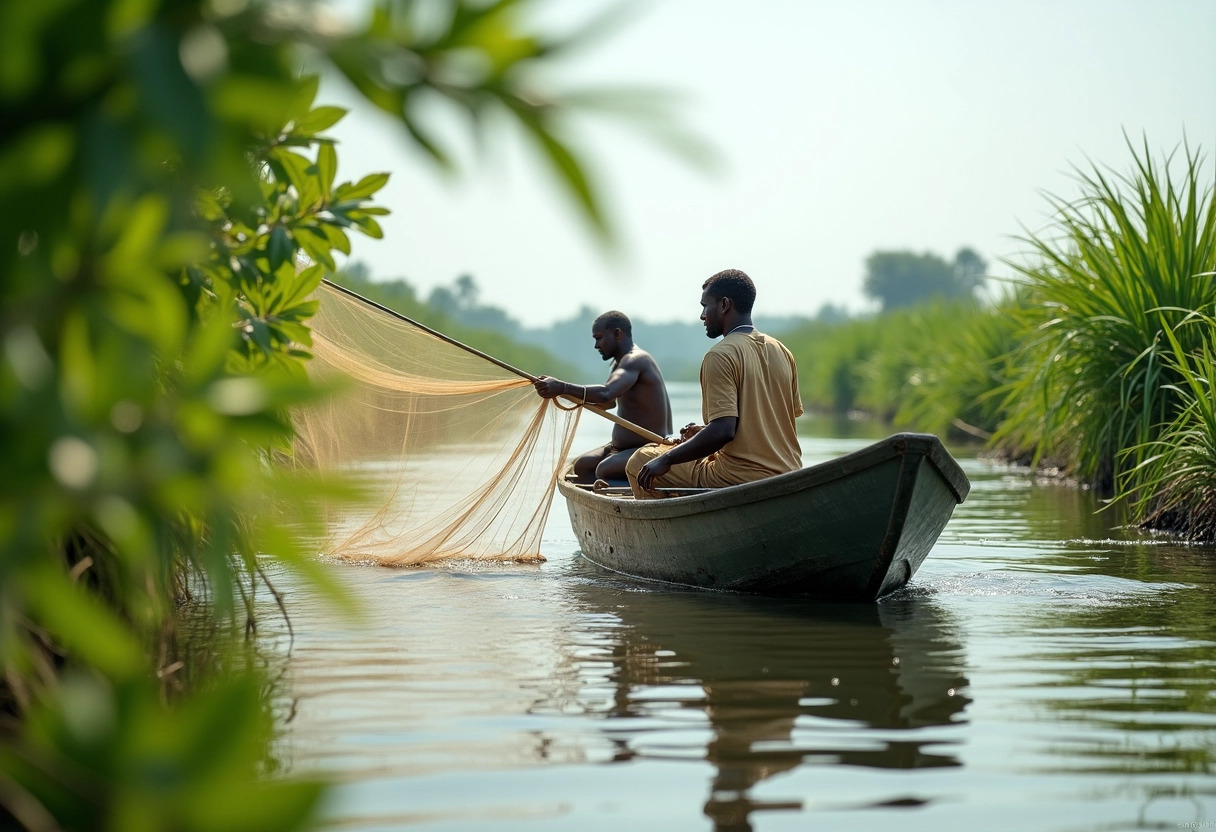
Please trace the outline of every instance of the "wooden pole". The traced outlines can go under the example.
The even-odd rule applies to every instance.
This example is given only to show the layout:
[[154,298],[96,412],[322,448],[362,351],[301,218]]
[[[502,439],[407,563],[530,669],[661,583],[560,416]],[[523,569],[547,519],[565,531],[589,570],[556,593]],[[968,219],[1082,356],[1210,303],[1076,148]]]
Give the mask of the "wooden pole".
[[[537,382],[538,378],[475,348],[458,341],[442,333],[336,283],[324,277],[322,283],[330,287],[424,331],[441,340],[477,356],[499,367],[533,382]],[[562,398],[623,427],[651,442],[662,444],[673,444],[669,439],[609,412],[595,405],[581,402],[575,397],[563,394]]]

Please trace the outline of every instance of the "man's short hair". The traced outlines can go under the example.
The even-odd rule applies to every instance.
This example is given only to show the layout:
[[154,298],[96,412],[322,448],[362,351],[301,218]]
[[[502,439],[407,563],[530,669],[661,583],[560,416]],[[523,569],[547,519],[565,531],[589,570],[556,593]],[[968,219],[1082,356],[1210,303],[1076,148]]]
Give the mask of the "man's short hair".
[[631,335],[631,321],[625,314],[619,311],[613,310],[599,315],[595,320],[594,324],[602,326],[610,330],[615,329],[619,329],[626,335]]
[[702,289],[716,299],[729,298],[736,309],[741,313],[750,313],[753,307],[756,295],[756,290],[754,284],[748,275],[739,269],[726,269],[715,274],[704,282]]

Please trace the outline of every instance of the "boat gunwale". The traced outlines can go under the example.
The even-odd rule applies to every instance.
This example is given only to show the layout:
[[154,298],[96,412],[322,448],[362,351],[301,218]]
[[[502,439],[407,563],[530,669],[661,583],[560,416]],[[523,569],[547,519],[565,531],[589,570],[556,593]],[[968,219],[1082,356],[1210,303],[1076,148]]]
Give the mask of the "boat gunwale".
[[927,459],[950,488],[959,504],[969,494],[970,484],[965,474],[934,434],[898,433],[837,458],[791,472],[744,484],[715,489],[702,493],[652,500],[636,500],[631,497],[619,497],[591,492],[559,479],[558,487],[563,496],[599,512],[611,512],[623,518],[650,520],[668,519],[741,506],[807,490],[846,477],[896,458],[919,455]]

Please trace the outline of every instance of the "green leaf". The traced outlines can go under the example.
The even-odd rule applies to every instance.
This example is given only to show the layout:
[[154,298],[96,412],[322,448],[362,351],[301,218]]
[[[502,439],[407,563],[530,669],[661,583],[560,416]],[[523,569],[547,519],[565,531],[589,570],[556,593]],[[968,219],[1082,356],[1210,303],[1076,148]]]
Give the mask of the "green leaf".
[[319,227],[332,247],[347,255],[351,254],[351,248],[349,239],[345,233],[333,223],[321,223]]
[[383,231],[378,223],[370,217],[365,217],[354,221],[355,226],[361,230],[367,236],[376,239],[380,239],[384,236]]
[[200,217],[208,222],[218,222],[223,220],[226,215],[225,208],[215,193],[204,190],[199,192],[196,202],[197,209]]
[[364,177],[354,184],[344,183],[334,190],[334,202],[340,202],[358,200],[370,197],[386,185],[390,177],[389,173],[374,173]]
[[329,57],[335,66],[368,101],[380,109],[396,118],[401,118],[408,95],[407,91],[399,87],[387,86],[371,75],[371,65],[367,57],[365,45],[355,42],[345,44],[340,44],[330,52]]
[[287,229],[283,226],[279,225],[271,232],[267,250],[271,271],[277,271],[283,264],[288,262],[293,258],[296,248]]
[[195,327],[191,334],[191,338],[182,360],[185,379],[195,387],[215,375],[223,365],[229,351],[234,346],[235,336],[229,319],[217,315]]
[[320,284],[325,274],[324,269],[319,265],[313,265],[299,272],[291,289],[284,297],[284,307],[292,307],[301,302],[315,291]]
[[312,342],[311,335],[311,330],[305,325],[288,321],[280,320],[275,323],[275,328],[279,331],[284,342],[300,344],[306,346],[311,346]]
[[318,148],[317,166],[322,195],[325,200],[330,199],[337,170],[338,162],[336,151],[332,143],[325,142]]
[[269,352],[271,348],[269,327],[266,322],[260,318],[251,318],[248,322],[249,326],[246,332],[246,336],[264,352]]
[[331,271],[336,269],[336,264],[330,253],[331,246],[325,236],[310,228],[304,227],[296,227],[294,231],[295,238],[300,247],[314,260],[322,264]]
[[449,48],[456,45],[467,45],[467,39],[470,32],[485,25],[497,23],[496,30],[507,28],[504,12],[518,4],[518,0],[496,0],[496,2],[484,4],[473,4],[462,2],[456,2],[447,32],[434,44],[438,48]]
[[297,192],[302,192],[311,176],[308,170],[313,166],[313,162],[303,155],[281,148],[273,148],[268,156],[273,169],[277,167],[279,173],[285,178],[286,182],[295,188]]
[[[290,101],[297,91],[294,84],[284,79],[273,79],[262,75],[242,73],[232,73],[213,82],[210,94],[210,101],[216,116],[224,121],[251,126],[254,130],[264,134],[275,135],[291,117]],[[301,112],[308,112],[305,107]]]
[[170,210],[167,200],[159,196],[148,195],[138,201],[125,212],[119,239],[111,251],[107,255],[107,260],[111,261],[116,271],[130,264],[147,260],[150,253],[161,239],[161,235],[169,219]]
[[347,109],[334,106],[323,106],[312,109],[307,115],[296,121],[292,133],[298,135],[313,136],[331,127],[337,123],[348,113]]
[[311,111],[319,88],[320,78],[317,74],[301,77],[292,98],[293,117],[307,118]]
[[454,167],[452,159],[444,151],[435,140],[430,137],[421,127],[414,118],[409,115],[403,104],[402,110],[399,114],[407,131],[417,144],[427,152],[435,163],[445,170],[451,171]]
[[606,219],[599,206],[598,201],[583,170],[582,166],[567,147],[555,137],[536,114],[516,106],[517,114],[539,144],[550,164],[583,209],[593,228],[604,242],[611,241],[612,235]]

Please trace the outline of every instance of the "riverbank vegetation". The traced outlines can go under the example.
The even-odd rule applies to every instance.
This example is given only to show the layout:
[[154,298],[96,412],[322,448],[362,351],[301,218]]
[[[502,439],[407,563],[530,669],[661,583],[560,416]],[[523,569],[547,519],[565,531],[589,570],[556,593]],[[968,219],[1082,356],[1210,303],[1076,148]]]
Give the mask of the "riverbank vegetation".
[[1054,218],[1045,230],[1024,236],[1025,258],[1011,264],[1017,275],[998,301],[937,301],[834,324],[803,326],[784,335],[800,364],[805,401],[810,408],[836,411],[863,410],[901,427],[982,438],[1001,457],[1056,470],[1130,505],[1134,519],[1151,527],[1205,539],[1216,537],[1216,424],[1212,384],[1216,299],[1216,209],[1211,166],[1197,149],[1186,147],[1159,160],[1147,144],[1129,144],[1132,159],[1128,171],[1096,164],[1075,172],[1080,194],[1072,200],[1050,198]]
[[933,301],[874,316],[800,327],[782,335],[798,362],[804,404],[809,410],[840,413],[856,412],[927,432],[986,438],[999,422],[998,405],[991,392],[1005,381],[1008,370],[1004,358],[1013,345],[1012,326],[1004,312],[1007,302],[995,310],[973,299],[957,301]]
[[1133,152],[1130,172],[1095,167],[1077,174],[1082,197],[1068,202],[1053,198],[1054,222],[1045,232],[1026,237],[1029,260],[1017,267],[1028,293],[1020,318],[1021,342],[1014,361],[1020,371],[1005,394],[1005,420],[996,437],[999,445],[1032,448],[1036,458],[1051,458],[1083,479],[1107,490],[1119,481],[1125,495],[1136,480],[1124,477],[1142,461],[1144,450],[1181,411],[1180,374],[1169,359],[1173,337],[1188,356],[1212,341],[1212,330],[1182,322],[1212,312],[1216,263],[1216,221],[1210,183],[1205,183],[1200,155],[1189,150],[1157,162],[1147,146]]

